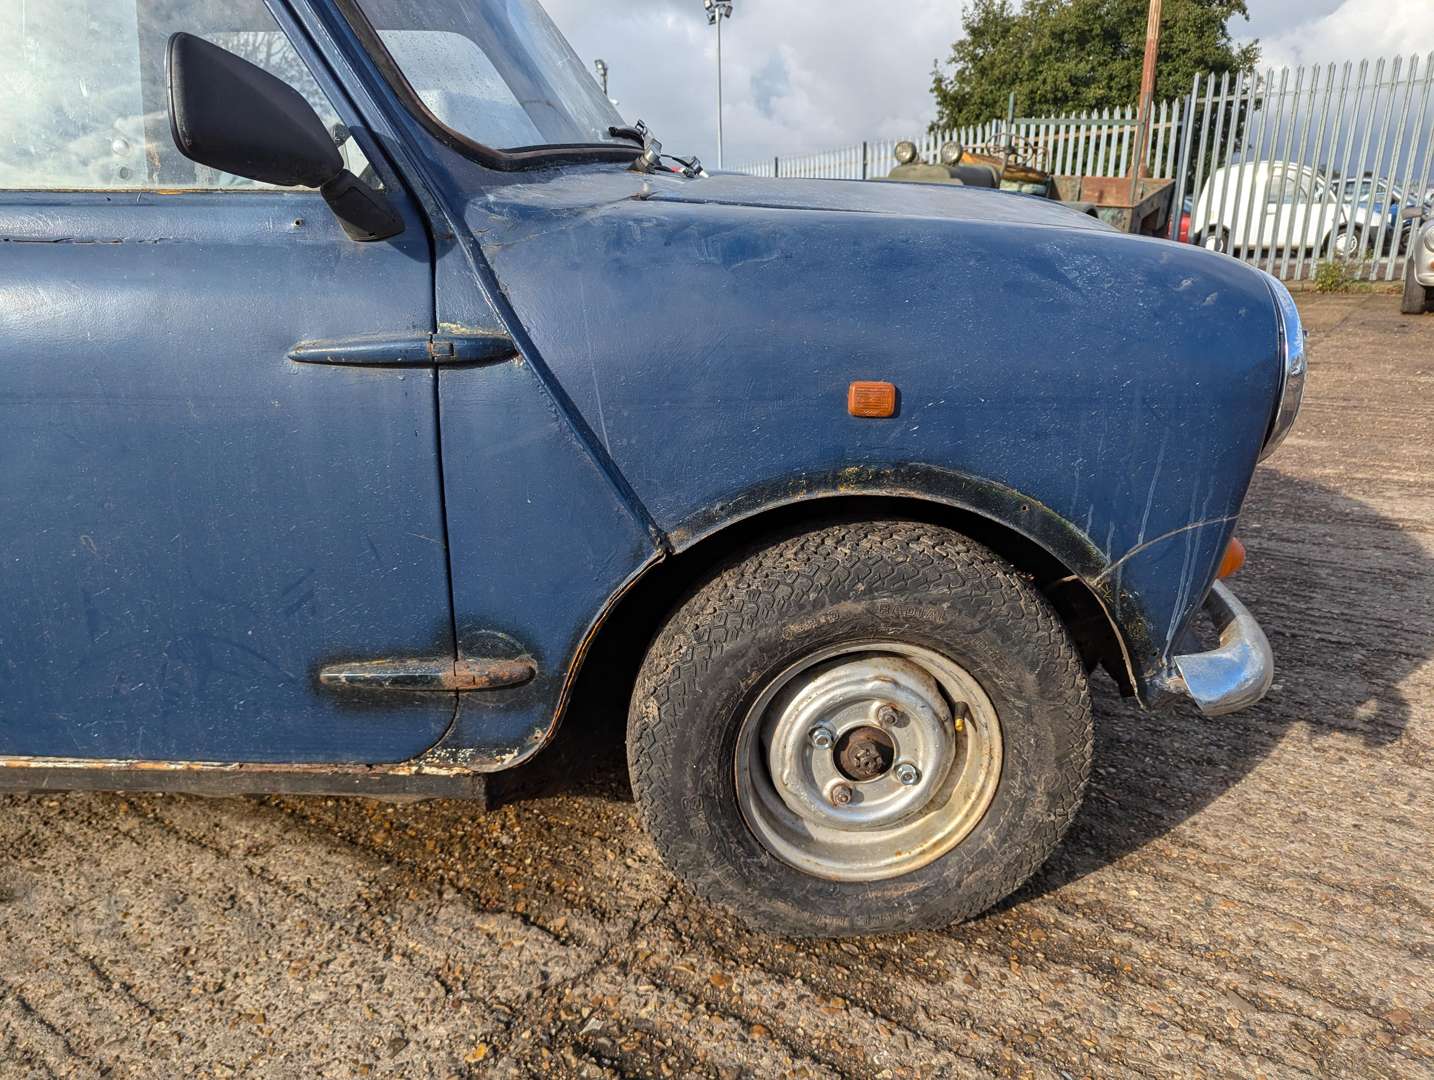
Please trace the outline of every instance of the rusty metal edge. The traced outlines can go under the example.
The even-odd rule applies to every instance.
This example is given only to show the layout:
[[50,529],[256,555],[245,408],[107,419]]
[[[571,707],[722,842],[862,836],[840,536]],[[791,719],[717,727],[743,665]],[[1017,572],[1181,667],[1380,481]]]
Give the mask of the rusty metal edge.
[[558,701],[544,731],[510,754],[482,758],[445,745],[446,736],[422,755],[404,762],[384,765],[173,762],[132,759],[83,759],[14,756],[0,757],[0,793],[34,793],[68,791],[158,792],[221,796],[254,794],[442,798],[458,799],[488,805],[488,774],[505,771],[527,762],[550,743],[566,713],[578,675],[596,637],[619,602],[668,552],[660,547],[612,594],[586,630],[569,662]]
[[424,758],[392,765],[269,764],[81,759],[34,757],[0,757],[0,793],[38,793],[68,791],[148,792],[223,796],[275,794],[463,799],[487,805],[487,777],[472,770],[427,763]]
[[606,601],[589,625],[569,659],[558,699],[546,727],[540,732],[536,731],[525,746],[504,758],[481,761],[464,754],[462,748],[447,747],[442,742],[428,751],[421,760],[430,759],[436,763],[462,761],[469,770],[482,774],[502,772],[525,764],[552,743],[566,715],[574,689],[592,646],[623,598],[643,579],[672,553],[664,536],[664,542]]
[[[972,513],[1017,532],[1072,569],[1096,601],[1115,633],[1125,669],[1141,705],[1150,710],[1168,696],[1150,681],[1135,657],[1150,640],[1149,627],[1120,620],[1115,614],[1116,596],[1099,582],[1099,574],[1111,561],[1072,523],[1037,500],[1006,486],[962,473],[930,467],[891,468],[852,466],[828,476],[804,476],[798,490],[782,490],[780,484],[748,491],[670,531],[669,540],[678,555],[729,526],[773,510],[805,502],[819,505],[823,499],[846,496],[897,497]],[[1058,521],[1061,535],[1049,528]]]

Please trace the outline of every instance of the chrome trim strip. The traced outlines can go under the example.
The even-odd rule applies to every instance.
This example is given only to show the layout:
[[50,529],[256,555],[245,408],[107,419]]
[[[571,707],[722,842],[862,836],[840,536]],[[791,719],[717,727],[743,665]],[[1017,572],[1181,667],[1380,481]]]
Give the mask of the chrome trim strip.
[[1265,634],[1252,614],[1223,583],[1216,581],[1203,605],[1220,633],[1220,648],[1207,652],[1175,656],[1173,663],[1183,689],[1206,716],[1222,716],[1244,709],[1260,701],[1271,687],[1274,671],[1273,653]]

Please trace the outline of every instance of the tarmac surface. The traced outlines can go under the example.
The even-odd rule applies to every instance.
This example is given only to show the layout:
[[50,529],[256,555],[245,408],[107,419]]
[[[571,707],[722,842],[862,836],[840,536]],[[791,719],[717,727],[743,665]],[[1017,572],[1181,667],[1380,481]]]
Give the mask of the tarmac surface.
[[824,944],[767,939],[695,900],[668,877],[638,826],[618,748],[594,755],[587,767],[537,779],[538,793],[483,815],[455,803],[388,805],[361,801],[57,795],[0,798],[0,1077],[709,1076],[1041,1076],[1434,1077],[1434,317],[1400,317],[1395,295],[1305,297],[1313,354],[1310,395],[1295,435],[1258,473],[1241,528],[1251,560],[1234,584],[1267,629],[1281,666],[1268,701],[1241,716],[1208,722],[1187,706],[1146,717],[1098,680],[1096,773],[1084,808],[1067,840],[1033,882],[994,913],[942,932]]

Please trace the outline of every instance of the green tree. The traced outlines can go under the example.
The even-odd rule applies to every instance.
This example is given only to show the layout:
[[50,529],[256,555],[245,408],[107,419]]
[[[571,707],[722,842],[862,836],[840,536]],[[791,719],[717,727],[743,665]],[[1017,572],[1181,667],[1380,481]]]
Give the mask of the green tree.
[[[1008,95],[1014,90],[1021,115],[1050,115],[1134,104],[1139,94],[1147,18],[1147,0],[1025,0],[974,0],[963,19],[965,36],[954,44],[944,70],[938,65],[932,76],[938,114],[932,130],[983,123],[1006,113]],[[1164,0],[1156,98],[1186,93],[1196,72],[1252,71],[1259,59],[1259,43],[1235,44],[1227,26],[1234,16],[1249,18],[1245,0]]]

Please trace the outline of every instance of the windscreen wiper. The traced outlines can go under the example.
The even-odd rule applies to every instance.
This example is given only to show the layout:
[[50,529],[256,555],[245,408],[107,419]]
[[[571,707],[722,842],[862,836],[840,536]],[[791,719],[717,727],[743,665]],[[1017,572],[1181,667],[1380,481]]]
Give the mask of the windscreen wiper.
[[696,156],[688,160],[662,153],[662,143],[655,138],[643,121],[639,120],[634,127],[609,127],[609,133],[612,137],[625,139],[641,143],[644,152],[633,162],[632,171],[651,173],[660,170],[664,158],[675,162],[681,167],[677,171],[689,179],[707,175],[700,161]]
[[624,139],[645,146],[650,133],[643,121],[639,120],[634,127],[611,126],[608,130],[610,137]]

